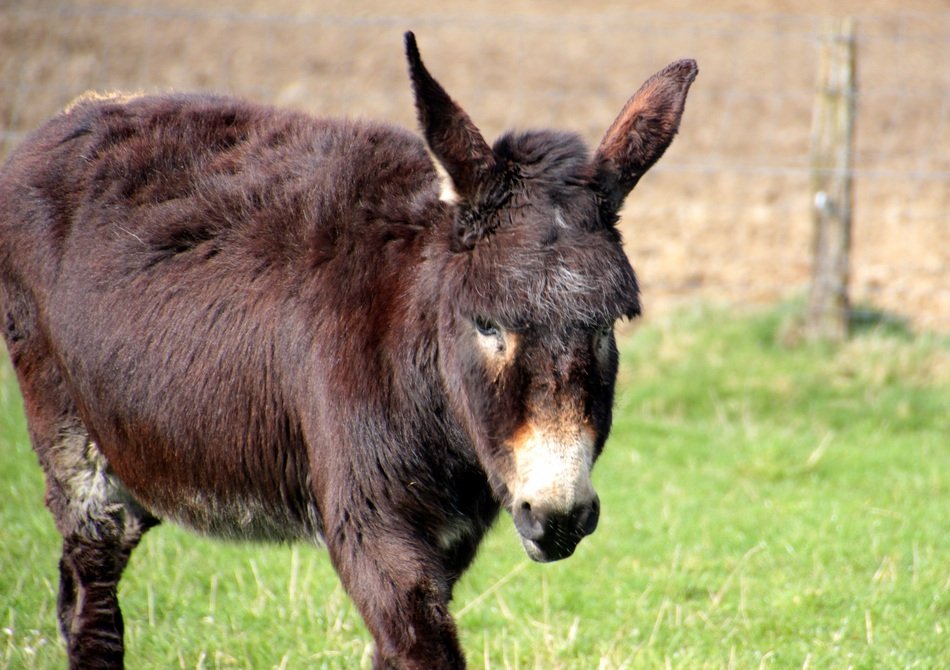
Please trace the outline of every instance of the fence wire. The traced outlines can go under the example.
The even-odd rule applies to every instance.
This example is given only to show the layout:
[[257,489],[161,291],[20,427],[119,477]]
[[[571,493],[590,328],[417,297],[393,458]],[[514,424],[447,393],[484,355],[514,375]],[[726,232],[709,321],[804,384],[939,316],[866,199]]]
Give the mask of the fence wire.
[[[498,0],[450,9],[410,8],[396,13],[382,1],[334,5],[333,14],[320,11],[320,3],[267,4],[235,0],[226,8],[196,9],[184,1],[67,2],[0,0],[0,158],[39,124],[86,90],[115,91],[215,90],[319,114],[370,117],[413,127],[415,120],[402,56],[401,33],[413,28],[429,67],[491,138],[511,127],[553,126],[577,130],[594,145],[625,101],[645,78],[677,57],[695,57],[701,66],[678,139],[629,200],[622,224],[629,254],[642,280],[648,314],[697,299],[760,304],[804,292],[811,258],[809,138],[822,16],[806,14],[756,14],[614,10],[594,0],[565,15],[536,10],[510,14]],[[855,195],[851,290],[854,301],[904,317],[917,326],[950,332],[950,33],[950,12],[895,12],[856,16],[858,88],[854,174]]]

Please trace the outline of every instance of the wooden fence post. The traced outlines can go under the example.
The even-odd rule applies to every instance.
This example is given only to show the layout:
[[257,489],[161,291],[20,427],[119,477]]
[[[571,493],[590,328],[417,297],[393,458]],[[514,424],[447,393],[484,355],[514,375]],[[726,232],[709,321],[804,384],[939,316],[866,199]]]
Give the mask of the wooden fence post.
[[854,26],[852,18],[830,19],[821,38],[818,82],[813,117],[811,141],[811,158],[813,205],[813,260],[810,295],[805,327],[806,335],[811,339],[843,340],[847,337],[849,313],[848,286],[852,206],[851,174],[855,101],[855,57]]

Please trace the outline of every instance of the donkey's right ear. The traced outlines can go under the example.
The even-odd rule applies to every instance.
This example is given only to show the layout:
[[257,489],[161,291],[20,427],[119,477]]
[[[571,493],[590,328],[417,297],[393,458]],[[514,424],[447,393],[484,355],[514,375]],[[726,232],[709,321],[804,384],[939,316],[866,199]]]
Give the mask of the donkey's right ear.
[[485,180],[495,165],[493,152],[469,117],[430,74],[424,66],[412,32],[406,32],[405,37],[406,52],[419,122],[430,150],[435,158],[442,183],[442,199],[449,201],[474,200],[480,184]]
[[610,207],[616,210],[644,173],[662,156],[677,132],[684,109],[687,93],[698,72],[697,63],[692,60],[681,60],[671,64],[648,79],[630,99],[605,134],[596,153],[595,162],[598,168],[600,187]]

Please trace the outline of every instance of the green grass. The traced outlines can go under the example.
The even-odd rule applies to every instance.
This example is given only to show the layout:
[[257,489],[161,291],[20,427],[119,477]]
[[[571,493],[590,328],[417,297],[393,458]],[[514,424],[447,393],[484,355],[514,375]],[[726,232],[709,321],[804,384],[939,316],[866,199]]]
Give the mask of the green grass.
[[[613,437],[594,475],[604,508],[601,526],[567,562],[533,565],[520,550],[510,519],[503,517],[457,589],[453,606],[472,668],[950,668],[950,341],[933,336],[911,336],[898,325],[865,319],[854,339],[841,346],[788,344],[787,309],[743,316],[725,310],[702,310],[639,327],[625,338]],[[235,545],[203,540],[166,525],[147,534],[121,584],[129,668],[368,668],[370,639],[320,549]],[[0,376],[0,668],[65,667],[55,621],[58,538],[44,506],[41,474],[28,445],[13,376],[4,364]]]

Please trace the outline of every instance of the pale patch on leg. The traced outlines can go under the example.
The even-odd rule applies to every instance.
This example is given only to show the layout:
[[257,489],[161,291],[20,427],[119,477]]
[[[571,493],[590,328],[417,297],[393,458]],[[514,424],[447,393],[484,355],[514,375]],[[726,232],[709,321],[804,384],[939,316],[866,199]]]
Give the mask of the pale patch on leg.
[[121,667],[123,652],[122,617],[118,602],[117,584],[132,552],[146,530],[158,521],[134,500],[112,471],[104,455],[77,420],[64,425],[54,437],[42,458],[48,481],[47,500],[64,541],[60,569],[60,585],[57,607],[61,630],[66,641],[71,667]]
[[50,452],[49,465],[50,473],[63,496],[61,513],[65,514],[65,518],[56,518],[64,534],[75,533],[94,540],[104,540],[106,535],[122,541],[137,539],[144,530],[143,520],[149,517],[149,513],[136,502],[110,468],[107,459],[82,427],[71,427],[64,430]]

